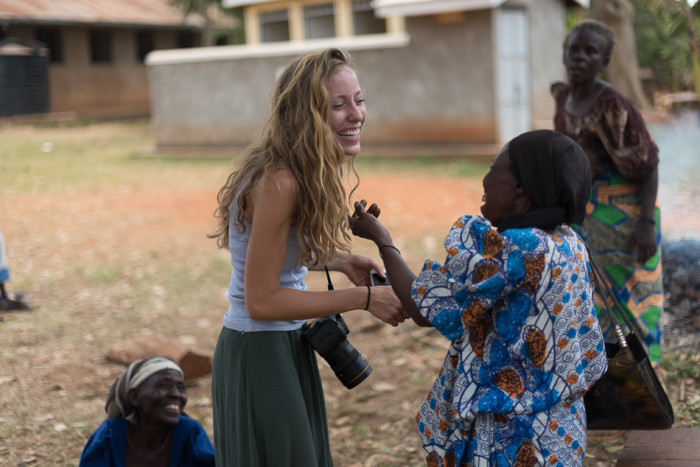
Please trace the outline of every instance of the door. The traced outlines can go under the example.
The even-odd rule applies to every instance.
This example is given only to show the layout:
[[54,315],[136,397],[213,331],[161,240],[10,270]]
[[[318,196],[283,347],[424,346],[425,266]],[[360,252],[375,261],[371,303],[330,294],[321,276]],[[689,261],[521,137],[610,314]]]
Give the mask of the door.
[[529,62],[529,38],[527,14],[525,8],[509,7],[501,7],[496,10],[496,26],[497,80],[498,86],[497,91],[500,144],[504,144],[520,133],[531,130]]

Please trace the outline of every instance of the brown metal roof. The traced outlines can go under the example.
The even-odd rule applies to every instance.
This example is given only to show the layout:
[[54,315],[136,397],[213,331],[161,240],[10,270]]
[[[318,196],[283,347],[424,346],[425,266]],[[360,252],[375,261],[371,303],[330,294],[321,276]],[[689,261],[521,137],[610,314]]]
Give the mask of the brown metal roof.
[[93,24],[116,25],[136,25],[169,27],[180,26],[197,26],[200,22],[197,18],[191,17],[185,20],[180,10],[169,5],[168,0],[0,0],[0,23],[4,22],[56,24]]

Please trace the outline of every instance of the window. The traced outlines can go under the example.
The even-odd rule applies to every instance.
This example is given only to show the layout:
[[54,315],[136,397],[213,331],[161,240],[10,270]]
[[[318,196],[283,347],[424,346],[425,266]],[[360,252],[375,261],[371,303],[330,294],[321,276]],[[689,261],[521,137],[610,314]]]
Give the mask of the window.
[[144,62],[146,55],[154,49],[154,36],[153,32],[149,31],[137,31],[136,36],[136,43],[137,49],[136,51],[137,57],[140,62]]
[[63,50],[61,33],[59,29],[55,28],[37,28],[35,31],[35,39],[38,41],[43,43],[50,52],[49,60],[53,63],[59,63],[63,61]]
[[[265,2],[274,3],[269,0],[260,0],[246,12],[247,26],[234,31],[234,37],[238,37],[237,32],[245,36],[245,41],[233,42],[251,44],[292,41],[296,43],[309,41],[318,45],[328,41],[343,43],[355,37],[358,43],[370,42],[374,44],[400,47],[408,45],[409,37],[405,29],[405,20],[403,16],[395,16],[386,19],[375,16],[374,4],[378,0],[301,0],[293,2],[285,1],[286,7],[272,6],[268,4],[256,6]],[[409,2],[414,1],[425,2],[434,0],[404,0]],[[274,2],[277,6],[283,2]]]
[[99,29],[90,31],[90,45],[91,61],[97,63],[106,63],[112,61],[112,35],[110,30]]
[[287,41],[290,39],[288,15],[287,9],[270,12],[265,12],[260,14],[261,32],[261,38],[262,42],[270,42]]
[[189,48],[194,47],[194,35],[192,31],[179,31],[177,38],[177,48]]
[[353,16],[353,26],[355,35],[386,33],[386,20],[375,16],[374,11],[370,4],[370,0],[353,0],[352,4]]
[[335,36],[334,13],[333,3],[327,4],[304,6],[305,35],[307,39],[323,38]]

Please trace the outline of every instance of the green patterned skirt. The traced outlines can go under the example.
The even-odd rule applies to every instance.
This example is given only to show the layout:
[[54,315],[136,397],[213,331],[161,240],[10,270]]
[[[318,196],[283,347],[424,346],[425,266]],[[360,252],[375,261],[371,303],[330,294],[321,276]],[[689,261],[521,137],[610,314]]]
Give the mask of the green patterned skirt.
[[[636,326],[635,330],[646,347],[651,362],[658,362],[661,358],[661,313],[663,309],[663,286],[661,272],[661,235],[659,209],[655,209],[654,213],[657,248],[656,253],[644,264],[638,263],[636,253],[630,252],[630,240],[636,228],[641,207],[639,187],[632,184],[617,172],[612,171],[594,179],[587,210],[586,220],[579,228],[579,232],[588,245],[599,267],[603,272],[611,289],[624,308],[624,312]],[[600,294],[596,294],[596,310],[606,339],[615,340],[609,317],[602,312],[604,306]]]
[[[623,306],[626,314],[635,325],[637,333],[647,349],[651,362],[659,362],[661,355],[663,293],[660,242],[660,217],[659,208],[655,209],[655,227],[657,242],[657,253],[643,265],[638,262],[636,253],[630,252],[630,240],[636,228],[640,211],[640,194],[638,185],[630,184],[628,180],[619,174],[611,172],[594,179],[585,221],[579,228],[579,232],[588,245],[599,267],[604,273],[612,291]],[[596,309],[606,337],[613,336],[609,317],[600,313],[604,309],[600,294],[596,294]]]

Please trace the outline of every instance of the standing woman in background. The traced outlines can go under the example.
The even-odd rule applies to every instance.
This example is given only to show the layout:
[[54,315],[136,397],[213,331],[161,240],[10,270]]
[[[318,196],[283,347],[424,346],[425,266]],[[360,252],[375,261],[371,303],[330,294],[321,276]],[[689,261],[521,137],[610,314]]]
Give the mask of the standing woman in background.
[[[270,116],[262,135],[244,152],[240,166],[231,174],[219,194],[217,244],[230,250],[233,269],[228,294],[230,303],[214,355],[212,385],[216,463],[223,466],[332,466],[323,392],[314,351],[302,337],[304,320],[364,309],[393,327],[404,321],[399,300],[389,286],[369,289],[370,270],[382,270],[378,262],[368,257],[350,254],[347,201],[342,175],[343,166],[351,163],[360,150],[360,134],[366,115],[363,92],[348,54],[334,48],[300,57],[285,68],[274,87]],[[357,287],[328,291],[309,292],[304,281],[308,271],[325,268],[344,273]]]
[[[592,188],[586,218],[579,230],[628,316],[637,324],[637,332],[644,343],[652,363],[659,363],[661,356],[661,316],[663,304],[662,273],[660,250],[660,217],[656,203],[658,184],[658,149],[651,137],[640,113],[632,102],[598,76],[609,63],[614,43],[614,35],[608,27],[594,20],[584,20],[576,25],[564,41],[564,60],[569,84],[557,83],[552,84],[552,93],[556,101],[554,124],[556,130],[569,136],[583,148],[590,160],[592,171]],[[610,322],[601,316],[601,325],[608,333]]]

